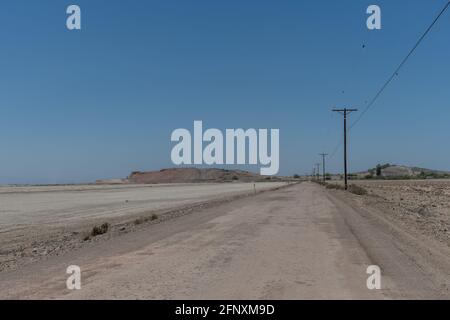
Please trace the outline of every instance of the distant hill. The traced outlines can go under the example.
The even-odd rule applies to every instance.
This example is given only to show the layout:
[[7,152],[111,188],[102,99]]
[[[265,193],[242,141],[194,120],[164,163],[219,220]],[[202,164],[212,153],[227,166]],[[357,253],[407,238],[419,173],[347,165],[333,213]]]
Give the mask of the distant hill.
[[446,178],[450,178],[450,172],[446,171],[442,171],[423,168],[417,167],[413,167],[398,165],[384,164],[368,170],[364,172],[360,172],[352,175],[356,178],[363,179],[379,178],[390,179],[429,179]]
[[161,183],[187,183],[210,182],[225,182],[240,181],[244,182],[261,181],[276,180],[279,178],[273,177],[268,177],[242,170],[229,170],[212,168],[210,169],[188,168],[173,168],[171,169],[163,169],[159,171],[141,172],[133,172],[126,180],[130,183],[144,183],[148,184]]

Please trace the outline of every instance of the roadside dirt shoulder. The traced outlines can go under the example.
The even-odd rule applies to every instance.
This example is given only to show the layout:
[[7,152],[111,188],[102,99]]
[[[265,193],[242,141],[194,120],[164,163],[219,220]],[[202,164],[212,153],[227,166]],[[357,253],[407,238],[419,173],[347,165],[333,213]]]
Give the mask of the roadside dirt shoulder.
[[[415,224],[392,213],[384,203],[376,203],[377,197],[369,195],[361,196],[338,190],[327,190],[330,200],[334,202],[338,207],[346,206],[352,208],[351,212],[345,210],[346,220],[350,225],[354,224],[353,230],[358,238],[363,239],[362,244],[368,253],[377,256],[377,251],[387,243],[386,239],[390,238],[390,242],[403,253],[404,262],[391,260],[387,257],[380,258],[375,260],[389,269],[402,268],[406,265],[411,265],[413,269],[417,271],[417,278],[422,277],[430,282],[430,287],[437,288],[445,298],[450,292],[450,250],[449,246],[438,238],[433,236],[429,233],[423,231],[419,224]],[[371,229],[376,230],[383,230],[384,236],[382,237],[376,235],[372,237],[363,233],[370,230],[363,227],[356,222],[361,217],[370,224],[377,227]],[[399,269],[398,274],[402,271]],[[425,283],[421,281],[417,280],[418,282]]]

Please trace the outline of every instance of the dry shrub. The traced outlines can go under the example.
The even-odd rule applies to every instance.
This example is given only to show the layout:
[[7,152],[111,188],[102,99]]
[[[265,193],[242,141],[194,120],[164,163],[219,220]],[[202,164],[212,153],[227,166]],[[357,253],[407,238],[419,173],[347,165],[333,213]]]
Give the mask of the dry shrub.
[[352,184],[352,185],[349,186],[348,191],[349,191],[354,194],[359,195],[366,195],[368,193],[366,189],[360,186]]
[[93,237],[107,233],[109,229],[109,225],[108,223],[104,223],[100,226],[96,226],[92,229],[91,234],[92,238]]

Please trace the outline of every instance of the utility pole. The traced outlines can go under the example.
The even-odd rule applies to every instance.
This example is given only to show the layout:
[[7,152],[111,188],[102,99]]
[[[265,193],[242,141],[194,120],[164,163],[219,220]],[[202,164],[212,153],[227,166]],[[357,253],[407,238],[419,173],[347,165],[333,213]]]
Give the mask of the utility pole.
[[326,178],[325,163],[325,157],[329,154],[322,153],[318,154],[322,156],[323,164],[322,163],[323,172],[323,182],[326,182]]
[[335,109],[331,110],[334,112],[338,112],[344,116],[344,172],[345,186],[345,190],[349,189],[348,188],[347,173],[347,115],[351,113],[351,112],[355,112],[359,110],[355,109],[349,109],[345,108],[343,109]]

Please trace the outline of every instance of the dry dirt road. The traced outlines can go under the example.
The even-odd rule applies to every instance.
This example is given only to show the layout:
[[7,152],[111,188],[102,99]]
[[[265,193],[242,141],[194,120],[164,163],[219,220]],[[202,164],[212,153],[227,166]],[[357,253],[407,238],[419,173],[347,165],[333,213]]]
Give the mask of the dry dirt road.
[[[399,227],[377,217],[376,212],[354,207],[341,196],[315,184],[305,182],[290,187],[245,198],[200,211],[155,225],[150,225],[144,229],[86,247],[59,257],[50,258],[15,271],[0,273],[0,298],[75,299],[279,299],[343,299],[450,298],[448,249],[410,235]],[[66,267],[77,264],[82,270],[82,290],[70,291],[66,288]],[[382,290],[368,290],[366,284],[367,277],[366,270],[369,265],[378,265],[382,271]]]

